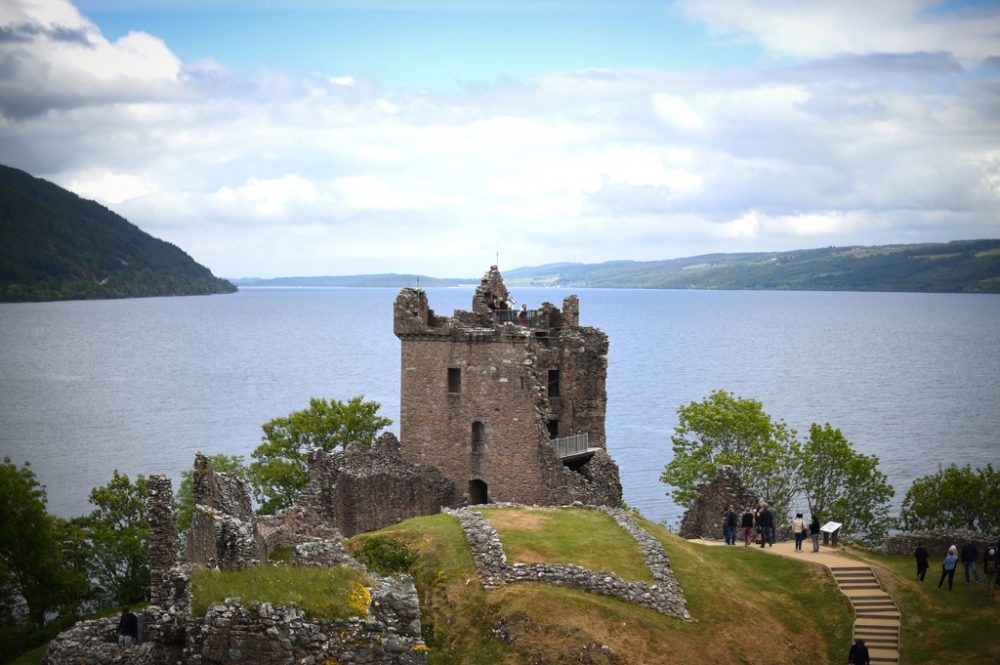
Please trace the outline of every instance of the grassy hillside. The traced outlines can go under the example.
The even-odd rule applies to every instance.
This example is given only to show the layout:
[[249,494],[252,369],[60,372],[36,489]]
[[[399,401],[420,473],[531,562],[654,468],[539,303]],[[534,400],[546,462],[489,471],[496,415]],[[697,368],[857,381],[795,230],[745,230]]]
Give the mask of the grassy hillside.
[[533,268],[523,268],[504,272],[508,286],[534,286],[755,290],[831,290],[977,293],[1000,293],[1000,239],[930,244],[895,245],[867,247],[833,247],[785,252],[706,255],[675,260],[643,262],[621,261],[598,264],[555,264]]
[[[604,596],[546,585],[511,585],[487,593],[480,587],[463,534],[454,518],[442,515],[412,519],[379,532],[407,543],[420,554],[413,569],[423,605],[425,632],[433,663],[701,663],[841,663],[849,646],[852,618],[849,605],[824,569],[739,548],[710,548],[683,541],[651,522],[642,525],[660,538],[671,557],[675,573],[685,592],[694,621],[684,622]],[[611,520],[592,520],[590,511],[557,511],[541,519],[532,511],[503,511],[501,515],[489,510],[484,515],[498,528],[510,561],[546,561],[578,564],[616,572],[629,579],[643,576],[635,571],[633,545],[616,546],[620,531]]]
[[0,285],[0,301],[26,301],[111,298],[228,293],[236,291],[233,285],[216,277],[176,246],[153,237],[98,203],[83,199],[53,184],[12,168],[0,166]]
[[[961,565],[955,577],[954,592],[947,591],[947,580],[941,590],[937,588],[940,572],[940,562],[932,562],[924,582],[915,581],[915,559],[910,556],[890,556],[854,550],[853,556],[873,566],[881,584],[896,600],[902,611],[902,645],[901,660],[908,665],[918,665],[947,662],[951,665],[1000,662],[1000,640],[995,639],[1000,632],[1000,591],[987,598],[983,584],[965,583]],[[979,568],[982,575],[981,558]]]

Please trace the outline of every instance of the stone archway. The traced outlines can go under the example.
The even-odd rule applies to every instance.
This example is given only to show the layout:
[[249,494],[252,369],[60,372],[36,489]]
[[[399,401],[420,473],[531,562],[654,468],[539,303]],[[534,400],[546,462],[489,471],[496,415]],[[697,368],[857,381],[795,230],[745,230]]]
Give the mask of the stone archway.
[[469,481],[469,505],[476,505],[488,503],[488,487],[485,481],[478,479],[474,479]]

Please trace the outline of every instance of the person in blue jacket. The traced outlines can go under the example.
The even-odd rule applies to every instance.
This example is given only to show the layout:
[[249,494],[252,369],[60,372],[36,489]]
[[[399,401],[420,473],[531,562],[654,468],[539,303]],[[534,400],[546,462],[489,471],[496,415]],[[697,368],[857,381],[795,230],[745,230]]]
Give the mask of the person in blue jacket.
[[954,576],[959,560],[957,548],[954,544],[949,549],[943,563],[941,577],[937,588],[941,588],[946,576],[948,577],[949,591],[953,590],[953,582]]

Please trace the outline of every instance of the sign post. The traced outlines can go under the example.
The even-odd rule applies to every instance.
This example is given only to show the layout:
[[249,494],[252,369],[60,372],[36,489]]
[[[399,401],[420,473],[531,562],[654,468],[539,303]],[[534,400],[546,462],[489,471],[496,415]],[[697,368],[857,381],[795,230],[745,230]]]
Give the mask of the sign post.
[[830,545],[834,547],[838,547],[838,535],[843,523],[831,521],[821,526],[820,530],[823,535],[823,545]]

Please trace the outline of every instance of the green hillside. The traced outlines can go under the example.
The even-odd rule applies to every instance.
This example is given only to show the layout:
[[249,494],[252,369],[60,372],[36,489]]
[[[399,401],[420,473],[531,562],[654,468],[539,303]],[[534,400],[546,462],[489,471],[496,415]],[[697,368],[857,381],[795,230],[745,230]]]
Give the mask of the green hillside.
[[705,255],[680,259],[647,262],[619,261],[596,264],[556,264],[505,271],[504,276],[508,286],[549,286],[627,288],[761,290],[878,291],[973,293],[1000,293],[1000,239],[905,245],[834,247],[783,252]]
[[[640,518],[640,525],[660,540],[670,557],[672,569],[685,594],[692,621],[683,621],[597,594],[541,584],[513,584],[485,592],[477,578],[471,555],[457,520],[445,514],[412,519],[377,532],[354,536],[352,547],[376,534],[404,543],[418,555],[408,570],[414,575],[421,600],[423,629],[432,665],[454,664],[579,663],[666,665],[696,663],[700,665],[844,663],[851,640],[853,612],[825,566],[759,552],[759,548],[713,547],[680,539],[662,527]],[[853,549],[852,553],[874,567],[882,585],[896,597],[904,621],[900,662],[970,664],[996,661],[1000,654],[1000,642],[980,638],[1000,630],[999,598],[987,598],[982,585],[958,585],[951,594],[912,580],[914,565],[911,556],[874,555]],[[585,511],[563,509],[546,512],[528,508],[481,511],[498,531],[509,563],[568,563],[617,573],[624,579],[640,579],[645,574],[635,568],[638,553],[634,542],[622,541],[616,526]]]
[[51,183],[9,167],[0,167],[0,301],[31,301],[116,298],[230,293],[236,290],[232,284],[215,276],[176,246],[151,236],[120,216],[93,201],[86,200]]

